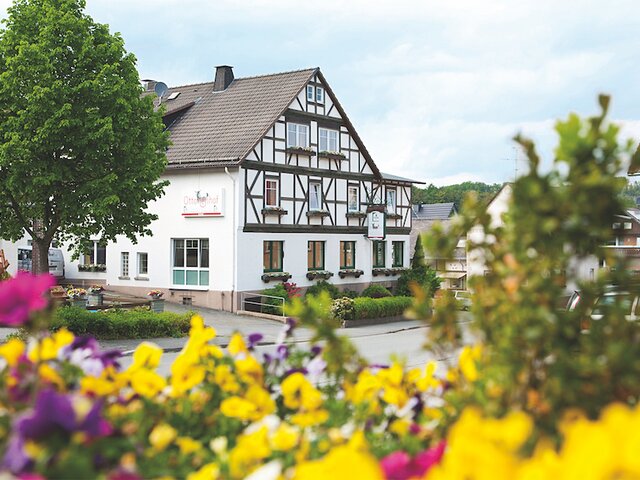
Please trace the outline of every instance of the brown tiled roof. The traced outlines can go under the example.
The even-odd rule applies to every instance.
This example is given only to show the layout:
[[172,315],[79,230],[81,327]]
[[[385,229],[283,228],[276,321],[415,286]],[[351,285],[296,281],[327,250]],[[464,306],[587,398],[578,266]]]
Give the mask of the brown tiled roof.
[[[173,87],[163,96],[162,102],[165,107],[165,121],[171,133],[170,139],[173,144],[167,151],[169,168],[238,165],[285,110],[318,69],[308,69],[297,71],[268,75],[235,79],[225,91],[213,92],[213,82]],[[174,92],[181,92],[174,100],[167,100]]]

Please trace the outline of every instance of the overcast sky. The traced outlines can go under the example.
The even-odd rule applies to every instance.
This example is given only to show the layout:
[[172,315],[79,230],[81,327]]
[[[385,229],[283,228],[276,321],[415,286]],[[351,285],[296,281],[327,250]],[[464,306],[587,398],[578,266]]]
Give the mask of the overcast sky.
[[[612,118],[624,124],[624,135],[640,138],[640,4],[637,0],[494,0],[388,1],[366,0],[325,0],[318,2],[295,0],[88,0],[88,13],[124,36],[127,48],[137,56],[141,78],[152,78],[173,85],[213,80],[214,65],[231,64],[237,77],[271,73],[320,66],[380,169],[439,185],[471,180],[498,182],[513,180],[516,152],[510,139],[519,130],[539,141],[542,154],[550,161],[555,140],[553,121],[573,110],[585,115],[597,112],[596,94],[603,91],[613,95]],[[0,11],[4,13],[10,1],[0,0]]]

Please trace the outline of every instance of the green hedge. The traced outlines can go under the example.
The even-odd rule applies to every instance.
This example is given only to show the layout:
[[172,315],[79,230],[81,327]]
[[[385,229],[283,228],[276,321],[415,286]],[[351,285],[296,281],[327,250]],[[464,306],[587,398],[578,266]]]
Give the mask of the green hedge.
[[98,339],[125,339],[171,337],[181,337],[188,334],[190,326],[190,320],[195,312],[189,312],[181,314],[172,312],[155,313],[146,308],[137,308],[128,310],[120,309],[95,312],[91,312],[79,307],[69,307],[59,307],[54,313],[50,328],[53,332],[64,327],[76,335],[91,335]]
[[402,315],[406,309],[412,306],[413,298],[409,297],[392,297],[376,298],[361,297],[354,299],[355,315],[355,319],[380,318]]

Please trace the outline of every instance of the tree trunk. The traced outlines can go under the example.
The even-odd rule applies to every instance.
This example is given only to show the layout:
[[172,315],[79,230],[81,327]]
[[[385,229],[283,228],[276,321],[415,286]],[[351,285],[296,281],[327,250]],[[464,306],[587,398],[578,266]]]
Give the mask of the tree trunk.
[[48,273],[49,269],[48,252],[51,242],[41,238],[32,238],[32,273],[35,274]]

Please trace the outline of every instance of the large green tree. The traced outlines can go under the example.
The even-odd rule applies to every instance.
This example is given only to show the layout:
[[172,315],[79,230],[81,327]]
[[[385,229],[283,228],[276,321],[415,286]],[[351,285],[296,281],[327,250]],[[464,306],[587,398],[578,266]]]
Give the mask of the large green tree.
[[27,233],[33,238],[33,272],[48,271],[47,252],[52,240],[70,241],[78,253],[89,236],[100,236],[106,241],[123,234],[134,240],[137,235],[150,233],[147,225],[156,217],[146,211],[147,203],[161,196],[165,183],[158,180],[165,167],[168,142],[160,114],[154,111],[151,97],[143,97],[134,55],[126,52],[121,35],[110,33],[107,25],[97,23],[84,12],[85,0],[15,0],[0,32],[0,222],[0,238],[15,240]]

